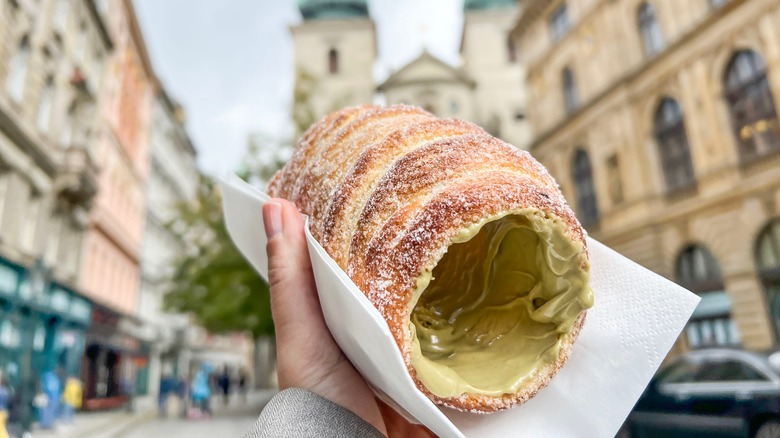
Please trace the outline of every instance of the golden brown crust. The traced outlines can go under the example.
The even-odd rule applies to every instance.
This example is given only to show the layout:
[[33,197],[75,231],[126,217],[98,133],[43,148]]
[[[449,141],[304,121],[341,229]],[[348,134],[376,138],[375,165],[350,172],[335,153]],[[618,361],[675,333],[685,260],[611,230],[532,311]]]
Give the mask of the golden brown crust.
[[566,361],[585,318],[583,310],[571,332],[565,337],[558,360],[539,370],[535,378],[516,393],[497,397],[467,394],[452,398],[441,398],[432,394],[417,380],[410,358],[409,304],[418,277],[427,270],[433,270],[458,232],[484,219],[526,208],[539,209],[546,219],[560,222],[569,238],[582,242],[581,266],[588,268],[585,234],[554,181],[542,166],[528,154],[492,137],[474,125],[456,120],[442,120],[409,106],[377,107],[363,106],[343,110],[328,116],[307,131],[289,163],[274,178],[269,186],[269,194],[293,200],[303,213],[310,215],[311,232],[383,315],[401,351],[407,366],[418,387],[435,402],[462,410],[489,412],[508,408],[529,399],[545,386]]
[[421,122],[407,125],[398,129],[382,141],[374,144],[366,144],[364,148],[335,192],[324,218],[322,226],[323,234],[322,245],[330,253],[338,256],[334,260],[341,266],[346,268],[351,239],[343,237],[347,234],[353,234],[360,229],[358,222],[363,212],[370,195],[397,160],[415,149],[438,140],[455,138],[463,135],[485,133],[482,129],[471,123],[454,119],[439,119],[431,118]]

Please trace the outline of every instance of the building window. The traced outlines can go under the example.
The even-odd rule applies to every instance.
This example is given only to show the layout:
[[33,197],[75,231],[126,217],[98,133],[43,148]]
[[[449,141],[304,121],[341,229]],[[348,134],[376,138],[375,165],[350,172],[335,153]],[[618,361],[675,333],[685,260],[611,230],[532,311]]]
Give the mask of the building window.
[[525,120],[526,116],[523,110],[516,110],[514,114],[514,119],[517,121],[521,121]]
[[731,317],[731,302],[725,290],[719,266],[716,259],[703,245],[691,245],[682,251],[677,259],[676,268],[676,281],[684,287],[699,295],[701,299],[686,327],[686,334],[690,348],[735,345],[740,344],[740,336],[737,327]]
[[455,115],[458,113],[459,109],[459,105],[457,100],[456,99],[452,99],[450,102],[450,110],[451,114]]
[[61,34],[65,34],[67,30],[67,24],[68,12],[70,0],[58,0],[56,6],[54,14],[54,26]]
[[507,37],[507,59],[509,63],[515,63],[517,60],[517,52],[515,43],[510,33]]
[[769,85],[763,60],[757,53],[751,50],[745,50],[736,53],[728,65],[724,79],[725,98],[729,109],[733,131],[738,144],[740,158],[743,163],[752,161],[780,149],[780,130],[774,100]]
[[79,63],[83,66],[86,56],[87,50],[87,46],[88,34],[86,22],[82,21],[79,26],[78,34],[76,40],[75,52]]
[[552,39],[554,42],[559,40],[565,36],[570,29],[570,25],[567,8],[565,3],[552,13],[549,19],[549,25]]
[[22,100],[27,75],[30,53],[30,45],[28,36],[24,36],[20,41],[16,52],[13,56],[10,62],[6,85],[8,91],[11,97],[18,102]]
[[77,109],[76,103],[74,102],[67,111],[62,120],[62,125],[60,126],[59,139],[60,146],[64,148],[69,148],[72,144],[74,139],[75,123],[75,117]]
[[645,53],[648,57],[654,55],[662,51],[664,46],[663,37],[659,23],[656,16],[655,9],[651,3],[645,2],[639,7],[638,18],[638,24],[642,39]]
[[6,213],[6,207],[9,200],[8,193],[9,186],[11,173],[7,168],[0,168],[0,227],[7,224],[4,223],[4,217]]
[[41,212],[41,195],[37,193],[32,193],[26,205],[27,213],[25,217],[30,218],[23,222],[22,229],[20,236],[20,244],[22,248],[30,252],[35,252],[35,240],[38,227],[38,218]]
[[780,339],[780,219],[774,219],[759,235],[756,246],[756,264],[758,268],[759,276],[767,295],[767,300],[770,317],[773,323],[776,339]]
[[51,113],[54,97],[54,80],[50,75],[46,80],[43,90],[42,90],[38,108],[37,119],[37,125],[39,130],[43,133],[48,133],[50,125]]
[[570,68],[566,67],[562,73],[562,82],[565,108],[567,113],[572,113],[579,107],[579,98],[576,83],[573,72]]
[[486,123],[484,127],[488,133],[495,137],[499,137],[500,139],[501,133],[501,119],[498,114],[493,114]]
[[328,70],[330,74],[337,74],[339,71],[339,55],[338,51],[334,48],[329,50],[328,59]]
[[611,201],[615,205],[622,203],[624,198],[621,174],[620,169],[618,154],[613,154],[607,158],[607,173],[609,188],[609,193]]
[[672,192],[687,188],[693,185],[695,180],[691,157],[682,110],[676,100],[669,98],[664,98],[655,114],[654,127],[654,134],[659,148],[661,163],[665,177],[667,189]]
[[589,158],[587,152],[582,149],[578,149],[575,153],[573,163],[573,174],[576,191],[576,197],[579,216],[580,221],[584,227],[596,224],[599,220],[599,212],[597,202],[597,197],[593,179],[593,174]]

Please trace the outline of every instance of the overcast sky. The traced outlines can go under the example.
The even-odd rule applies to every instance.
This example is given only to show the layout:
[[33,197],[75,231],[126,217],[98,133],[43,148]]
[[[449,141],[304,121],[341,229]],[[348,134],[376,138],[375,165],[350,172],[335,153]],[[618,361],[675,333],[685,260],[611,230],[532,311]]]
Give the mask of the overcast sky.
[[[235,170],[244,153],[249,133],[259,132],[276,137],[286,136],[290,130],[288,119],[293,83],[292,44],[288,27],[302,20],[294,0],[134,0],[145,38],[156,72],[171,96],[187,108],[188,129],[199,153],[199,163],[207,173],[218,174]],[[378,59],[375,68],[375,79],[379,81],[417,56],[425,47],[435,55],[452,64],[459,64],[458,51],[462,26],[462,0],[369,0],[370,14],[376,23],[378,43]]]

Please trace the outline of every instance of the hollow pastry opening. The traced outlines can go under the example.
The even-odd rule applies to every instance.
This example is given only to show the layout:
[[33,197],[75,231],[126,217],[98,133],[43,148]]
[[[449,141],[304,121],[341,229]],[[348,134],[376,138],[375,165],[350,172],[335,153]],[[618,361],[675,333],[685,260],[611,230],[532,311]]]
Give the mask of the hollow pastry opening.
[[411,360],[418,379],[434,394],[441,397],[451,397],[469,393],[497,396],[516,392],[544,366],[556,362],[561,352],[562,340],[571,330],[579,314],[592,304],[592,293],[588,285],[588,270],[581,267],[582,243],[566,236],[561,221],[548,218],[540,210],[524,209],[485,220],[461,231],[432,271],[426,271],[419,277],[411,311],[412,351]]

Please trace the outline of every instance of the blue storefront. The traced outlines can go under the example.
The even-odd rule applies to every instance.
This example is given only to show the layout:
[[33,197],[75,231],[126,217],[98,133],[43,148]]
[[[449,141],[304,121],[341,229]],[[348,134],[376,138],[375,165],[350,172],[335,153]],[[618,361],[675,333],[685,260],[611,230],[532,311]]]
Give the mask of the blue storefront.
[[[30,392],[43,373],[47,371],[56,371],[62,379],[67,376],[79,376],[85,346],[87,330],[91,321],[92,303],[65,285],[50,280],[44,266],[39,261],[29,268],[0,257],[0,369],[5,380],[20,393]],[[28,398],[31,394],[22,394]]]

